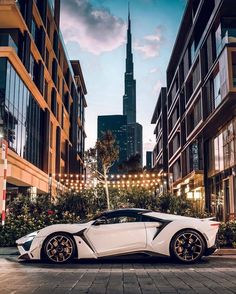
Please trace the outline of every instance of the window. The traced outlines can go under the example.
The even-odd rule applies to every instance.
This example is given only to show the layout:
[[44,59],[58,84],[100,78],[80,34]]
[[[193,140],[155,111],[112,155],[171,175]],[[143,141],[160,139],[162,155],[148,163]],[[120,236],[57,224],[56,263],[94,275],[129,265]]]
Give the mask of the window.
[[47,18],[47,33],[50,40],[50,32],[51,34],[50,28],[51,26],[49,18]]
[[180,114],[179,113],[179,103],[176,104],[178,105],[176,105],[172,114],[169,120],[169,134],[173,128],[174,127],[176,123],[179,118]]
[[221,29],[221,25],[220,23],[217,29],[216,28],[215,37],[215,41],[216,51],[216,55],[218,56],[222,49],[223,41],[222,43]]
[[199,96],[198,100],[193,107],[193,108],[190,112],[187,117],[187,121],[188,135],[193,131],[201,120],[202,118],[201,104],[201,100]]
[[31,30],[31,34],[33,38],[33,39],[35,42],[36,44],[37,39],[38,27],[37,26],[34,18],[32,18]]
[[223,139],[222,132],[219,136],[214,139],[214,155],[215,169],[216,173],[218,171],[222,171],[224,168],[223,145]]
[[225,169],[231,167],[234,163],[234,137],[233,128],[233,124],[232,122],[224,129],[223,134],[223,145],[224,163],[224,167]]
[[42,128],[41,128],[43,112],[35,99],[9,61],[7,61],[7,66],[6,77],[7,81],[6,85],[7,89],[5,99],[5,103],[9,107],[5,109],[6,113],[5,114],[8,119],[6,120],[5,125],[7,135],[10,148],[15,151],[19,155],[36,166],[42,169]]
[[49,71],[49,52],[47,48],[46,49],[46,66]]
[[190,65],[192,65],[195,58],[195,53],[196,55],[195,48],[195,41],[193,40],[190,46],[189,53],[190,51]]
[[107,224],[123,223],[134,222],[138,221],[137,220],[136,217],[128,216],[118,216],[120,217],[108,218],[107,220]]
[[178,180],[181,176],[181,168],[180,159],[178,159],[173,165],[173,170],[172,168],[173,172],[173,179],[174,181]]
[[52,149],[53,145],[53,137],[54,139],[53,130],[53,124],[54,123],[50,122],[50,146]]
[[106,216],[102,216],[101,219],[104,219],[106,225],[107,224],[113,224],[124,223],[137,222],[139,221],[141,216],[133,213],[129,213],[117,214],[118,213]]
[[63,130],[64,126],[64,118],[65,120],[64,115],[65,117],[64,110],[64,106],[62,106],[62,110],[61,119],[61,126]]
[[220,103],[222,99],[221,98],[220,81],[220,76],[219,71],[215,76],[213,80],[214,98],[214,108],[217,108]]
[[35,60],[32,54],[30,54],[30,68],[29,72],[32,80],[34,80],[34,72],[35,64]]
[[49,5],[49,6],[53,15],[54,15],[54,12],[55,4],[54,0],[50,0],[48,1]]
[[180,134],[178,131],[176,134],[170,142],[169,145],[169,156],[170,158],[176,153],[180,146]]
[[45,101],[48,101],[48,84],[47,80],[45,80],[44,87],[44,97]]
[[233,86],[234,87],[236,87],[236,52],[232,52],[232,76],[233,82],[232,80]]
[[195,141],[191,143],[187,149],[187,160],[186,164],[187,168],[187,174],[193,171],[200,170],[202,170],[202,148],[201,141],[199,140],[195,140]]

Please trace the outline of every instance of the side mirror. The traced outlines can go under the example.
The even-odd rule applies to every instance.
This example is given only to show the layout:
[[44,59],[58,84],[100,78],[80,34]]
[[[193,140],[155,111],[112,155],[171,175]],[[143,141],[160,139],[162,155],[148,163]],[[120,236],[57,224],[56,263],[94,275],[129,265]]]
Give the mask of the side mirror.
[[107,223],[106,219],[104,218],[99,218],[101,219],[98,219],[92,224],[96,226],[102,225]]

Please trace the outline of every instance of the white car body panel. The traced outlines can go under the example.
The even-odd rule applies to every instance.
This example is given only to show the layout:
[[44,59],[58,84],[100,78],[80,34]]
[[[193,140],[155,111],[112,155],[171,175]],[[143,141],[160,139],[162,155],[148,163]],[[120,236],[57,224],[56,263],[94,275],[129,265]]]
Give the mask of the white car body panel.
[[[86,223],[70,224],[64,224],[52,225],[35,232],[35,236],[30,234],[21,238],[16,241],[22,260],[24,258],[37,260],[41,258],[42,245],[47,237],[54,233],[66,233],[73,236],[78,254],[77,258],[95,258],[127,254],[137,252],[148,252],[154,255],[159,255],[170,256],[170,244],[173,237],[176,233],[182,230],[187,229],[195,230],[202,235],[206,242],[206,249],[210,249],[214,246],[218,229],[218,222],[213,222],[208,219],[199,219],[168,214],[146,211],[136,212],[145,217],[152,217],[147,221],[142,221],[94,225],[95,221],[90,221]],[[24,245],[30,243],[28,250]],[[132,212],[137,210],[125,209]],[[118,210],[119,213],[124,210]]]
[[131,251],[144,250],[146,247],[146,232],[145,228],[144,223],[140,222],[132,222],[128,223],[107,224],[96,226],[92,226],[86,231],[86,235],[88,239],[94,247],[98,256],[104,256],[120,254],[120,252],[127,252]]

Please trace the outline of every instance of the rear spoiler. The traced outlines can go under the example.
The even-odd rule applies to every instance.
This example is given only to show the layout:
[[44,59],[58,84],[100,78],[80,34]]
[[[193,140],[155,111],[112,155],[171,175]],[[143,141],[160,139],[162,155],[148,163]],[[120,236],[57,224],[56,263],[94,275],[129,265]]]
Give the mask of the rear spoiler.
[[201,221],[216,221],[216,217],[210,217],[208,218],[202,218]]

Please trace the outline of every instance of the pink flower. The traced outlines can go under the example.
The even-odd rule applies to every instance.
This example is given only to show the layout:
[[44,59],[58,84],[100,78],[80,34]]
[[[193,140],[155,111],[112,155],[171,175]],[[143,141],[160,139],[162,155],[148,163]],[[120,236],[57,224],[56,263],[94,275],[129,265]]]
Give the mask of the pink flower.
[[48,215],[53,215],[54,213],[54,211],[53,210],[49,210],[47,211]]

